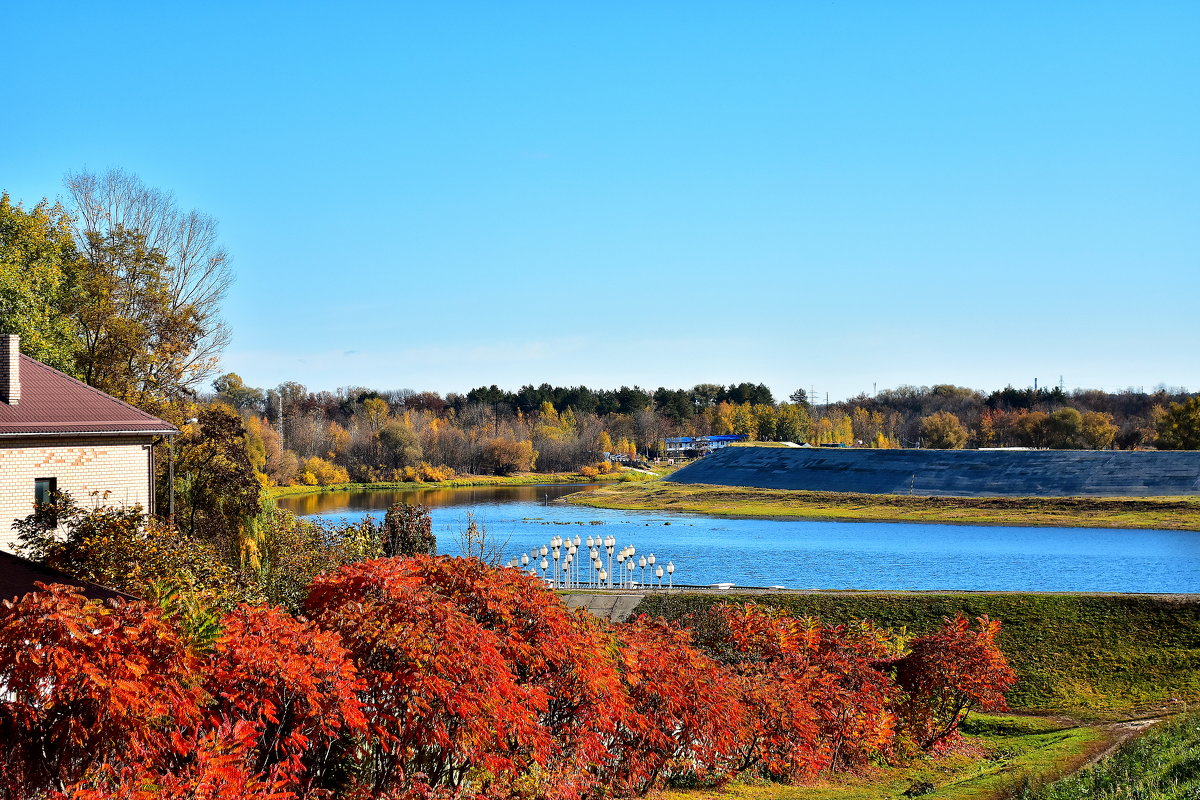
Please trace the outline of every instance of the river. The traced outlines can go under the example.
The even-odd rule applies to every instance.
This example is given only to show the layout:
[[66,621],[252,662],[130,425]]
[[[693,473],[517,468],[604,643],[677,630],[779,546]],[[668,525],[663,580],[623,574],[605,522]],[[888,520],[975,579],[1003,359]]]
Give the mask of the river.
[[653,552],[659,565],[673,562],[675,583],[706,585],[721,582],[744,586],[820,589],[1048,591],[1200,593],[1200,531],[978,526],[913,523],[837,522],[721,518],[671,512],[606,510],[552,503],[556,498],[591,487],[572,485],[340,492],[282,498],[279,505],[301,515],[329,519],[358,519],[368,513],[380,516],[389,504],[402,500],[429,505],[440,552],[458,555],[458,532],[464,528],[469,510],[486,529],[489,539],[506,543],[506,558],[523,554],[555,537],[616,537],[618,549],[632,544],[639,557]]

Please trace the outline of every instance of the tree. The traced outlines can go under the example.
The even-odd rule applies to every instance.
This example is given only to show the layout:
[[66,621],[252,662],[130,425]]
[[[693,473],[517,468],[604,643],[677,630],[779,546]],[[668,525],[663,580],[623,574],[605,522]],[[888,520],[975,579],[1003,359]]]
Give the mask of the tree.
[[1104,412],[1088,411],[1083,414],[1080,435],[1087,448],[1097,450],[1108,449],[1112,447],[1119,429],[1114,423],[1112,414]]
[[136,175],[114,168],[101,175],[83,171],[66,174],[64,181],[75,217],[76,242],[90,263],[98,259],[92,244],[105,242],[118,228],[138,234],[147,250],[160,254],[164,264],[168,318],[189,317],[196,330],[186,350],[170,354],[177,368],[171,378],[174,385],[163,387],[170,392],[186,388],[211,375],[230,335],[220,316],[220,306],[233,280],[230,255],[219,243],[216,219],[197,210],[183,211],[171,193],[146,186]]
[[457,789],[471,774],[513,778],[523,753],[548,746],[546,734],[532,717],[532,690],[518,684],[503,655],[503,639],[409,571],[402,559],[380,559],[344,567],[315,580],[305,606],[309,616],[323,628],[339,635],[366,686],[360,696],[373,733],[359,767],[373,795],[407,787],[413,775],[422,774],[431,785]]
[[387,509],[382,527],[381,536],[383,555],[391,557],[399,557],[436,554],[436,538],[432,530],[432,522],[429,508],[423,505],[409,505],[406,501],[391,506]]
[[1067,407],[1052,412],[1046,420],[1047,446],[1053,449],[1079,449],[1083,443],[1083,416],[1079,411],[1073,408]]
[[219,729],[223,720],[246,720],[254,728],[255,738],[250,746],[252,770],[262,774],[287,774],[291,789],[305,790],[319,785],[335,771],[350,738],[365,734],[368,726],[356,693],[364,688],[337,636],[323,631],[276,608],[240,606],[220,620],[222,632],[205,667],[205,687],[214,703],[205,711],[211,729]]
[[144,603],[103,604],[86,598],[73,587],[57,585],[0,604],[0,685],[5,686],[0,708],[0,799],[13,800],[45,796],[105,770],[120,772],[122,768],[153,768],[165,774],[188,753],[188,745],[178,734],[199,722],[202,692],[196,681],[197,663],[180,636],[154,608]]
[[79,281],[79,289],[66,304],[82,337],[76,356],[77,369],[83,380],[107,393],[157,415],[179,419],[182,415],[171,411],[197,377],[191,355],[204,333],[196,307],[176,303],[171,295],[171,273],[164,254],[148,245],[144,234],[118,225],[102,233],[89,230],[86,235],[85,262]]
[[660,785],[665,780],[690,774],[707,784],[722,783],[737,773],[749,733],[746,725],[748,712],[740,697],[734,676],[693,645],[688,632],[663,621],[642,616],[613,630],[620,645],[621,676],[628,696],[629,710],[618,717],[620,727],[613,744],[617,761],[612,771],[618,795],[641,795]]
[[173,489],[180,501],[176,514],[176,522],[184,533],[213,543],[224,553],[227,563],[238,564],[245,560],[253,562],[256,554],[246,550],[254,544],[247,535],[249,523],[259,512],[262,486],[250,462],[246,447],[246,432],[242,420],[228,407],[219,404],[205,407],[199,414],[198,423],[186,426],[179,444],[175,471],[176,485]]
[[261,411],[264,401],[264,394],[261,389],[247,386],[239,375],[235,373],[227,373],[213,381],[213,388],[218,394],[218,399],[228,404],[238,411],[251,410]]
[[1006,708],[1004,692],[1016,683],[1016,676],[995,641],[1001,627],[1000,622],[984,616],[977,619],[978,629],[973,629],[965,616],[959,614],[954,619],[946,618],[942,626],[931,635],[915,638],[910,645],[910,652],[893,663],[897,682],[907,695],[899,707],[901,723],[906,732],[923,749],[929,749],[953,734],[972,709],[1002,710]]
[[22,352],[69,374],[75,374],[74,356],[77,345],[76,331],[71,319],[62,312],[73,292],[79,264],[79,257],[72,238],[69,217],[61,205],[50,206],[45,200],[26,212],[20,204],[13,205],[8,194],[0,194],[0,334],[19,334]]
[[928,446],[935,449],[962,449],[967,441],[968,433],[965,427],[954,414],[944,411],[939,411],[921,419],[920,428],[922,437]]
[[1180,403],[1171,403],[1155,426],[1157,437],[1155,444],[1161,450],[1200,450],[1200,395],[1196,395]]

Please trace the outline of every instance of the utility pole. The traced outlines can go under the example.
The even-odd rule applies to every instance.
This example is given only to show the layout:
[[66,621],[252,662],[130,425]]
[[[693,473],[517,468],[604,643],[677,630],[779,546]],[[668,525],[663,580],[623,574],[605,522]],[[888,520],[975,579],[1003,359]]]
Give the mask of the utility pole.
[[281,449],[286,449],[286,444],[284,436],[284,419],[282,392],[278,393],[279,405],[278,426],[281,439]]

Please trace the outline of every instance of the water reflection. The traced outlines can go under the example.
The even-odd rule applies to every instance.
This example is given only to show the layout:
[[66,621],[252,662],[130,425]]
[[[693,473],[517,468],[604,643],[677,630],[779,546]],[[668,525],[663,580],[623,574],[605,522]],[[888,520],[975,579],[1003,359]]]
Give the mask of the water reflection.
[[593,489],[600,484],[491,486],[452,488],[425,488],[410,490],[362,490],[330,492],[280,498],[278,505],[300,516],[321,515],[336,515],[341,512],[383,511],[391,505],[402,501],[437,508],[488,505],[517,502],[529,503],[549,502],[571,493]]
[[1180,531],[997,527],[910,523],[831,522],[718,518],[669,512],[629,512],[547,503],[568,493],[589,488],[577,485],[427,489],[410,492],[346,492],[287,498],[281,505],[301,513],[356,520],[369,512],[378,517],[388,505],[401,499],[430,505],[440,553],[457,554],[456,534],[463,529],[468,509],[486,526],[490,537],[507,543],[506,558],[522,554],[556,536],[615,536],[619,547],[633,543],[641,554],[655,553],[661,564],[671,559],[677,567],[676,582],[703,585],[726,581],[741,585],[828,589],[1155,592],[1200,593],[1200,532]]

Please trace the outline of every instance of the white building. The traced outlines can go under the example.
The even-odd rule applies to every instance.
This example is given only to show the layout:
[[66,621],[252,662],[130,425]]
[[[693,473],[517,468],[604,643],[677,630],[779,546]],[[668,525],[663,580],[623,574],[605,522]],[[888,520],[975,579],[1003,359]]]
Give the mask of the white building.
[[29,516],[36,501],[45,499],[53,491],[69,492],[80,505],[94,503],[117,506],[141,505],[149,514],[154,511],[154,440],[180,432],[173,426],[18,352],[20,339],[13,335],[0,335],[0,550],[14,551],[16,540],[11,523]]

